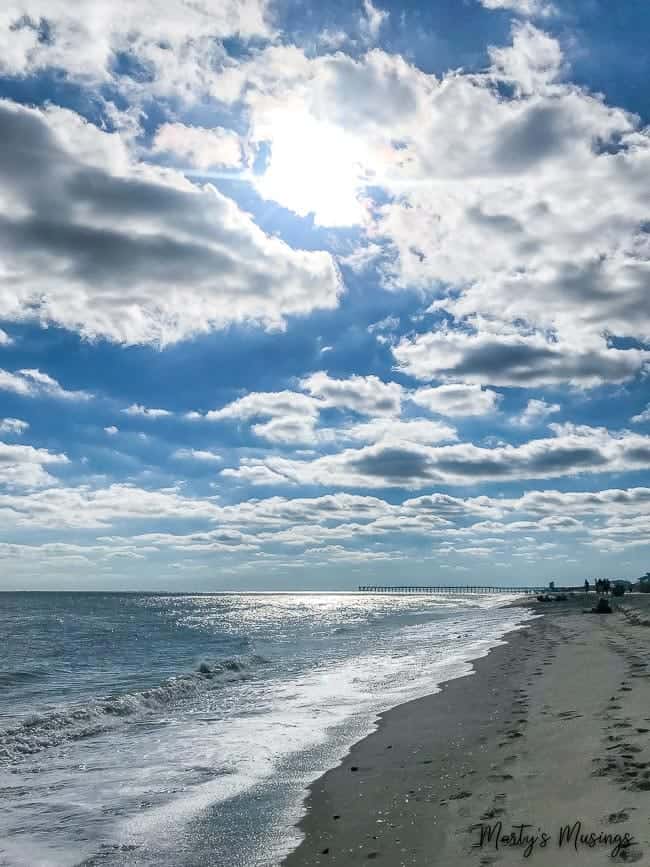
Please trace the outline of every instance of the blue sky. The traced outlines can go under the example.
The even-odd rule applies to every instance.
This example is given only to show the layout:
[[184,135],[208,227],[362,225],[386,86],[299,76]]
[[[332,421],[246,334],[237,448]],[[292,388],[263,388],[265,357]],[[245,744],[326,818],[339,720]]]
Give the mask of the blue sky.
[[595,576],[636,577],[648,569],[650,506],[649,102],[646,4],[639,0],[613,6],[597,0],[484,0],[317,4],[266,1],[96,0],[73,10],[62,0],[19,0],[0,16],[0,455],[1,587],[8,589],[350,589],[367,582],[577,582]]

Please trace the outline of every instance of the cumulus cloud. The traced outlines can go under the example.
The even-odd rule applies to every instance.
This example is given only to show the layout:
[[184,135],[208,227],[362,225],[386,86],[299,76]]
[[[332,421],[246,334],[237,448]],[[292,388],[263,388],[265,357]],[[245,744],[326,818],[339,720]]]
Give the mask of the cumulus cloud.
[[29,445],[16,445],[0,442],[0,484],[8,488],[36,488],[54,484],[58,481],[47,471],[47,467],[54,465],[60,465],[68,463],[67,455],[53,453],[46,449],[36,448]]
[[12,418],[2,418],[0,421],[0,433],[8,433],[18,435],[20,435],[26,431],[29,427],[29,423],[23,420]]
[[182,448],[177,450],[173,453],[173,457],[184,460],[194,460],[202,462],[222,462],[223,458],[218,454],[209,450],[204,450],[189,448]]
[[307,462],[272,456],[263,459],[243,458],[239,467],[222,470],[224,476],[245,480],[252,484],[311,485],[370,488],[399,487],[417,489],[434,483],[464,485],[480,482],[546,478],[647,469],[650,465],[650,438],[628,432],[612,433],[604,428],[568,425],[551,425],[554,436],[530,441],[518,446],[506,445],[487,448],[468,443],[443,446],[428,446],[417,443],[384,441],[358,449],[347,449],[337,454],[326,455]]
[[548,17],[557,14],[557,8],[551,3],[540,0],[478,0],[484,7],[491,10],[508,10],[525,17]]
[[0,316],[9,319],[39,319],[73,329],[88,337],[102,337],[122,343],[167,343],[236,322],[256,322],[266,327],[281,328],[287,316],[336,306],[341,287],[337,270],[329,253],[294,250],[278,238],[266,235],[234,202],[209,185],[197,187],[173,171],[133,163],[119,135],[102,132],[72,112],[59,108],[31,109],[6,101],[0,103],[0,135],[4,143],[0,157],[0,197],[4,201],[0,239],[5,266],[12,275],[0,302]]
[[110,436],[116,435],[119,431],[119,430],[116,426],[113,425],[104,427],[104,431]]
[[477,385],[454,384],[428,388],[421,388],[410,394],[410,399],[417,404],[435,413],[452,417],[475,416],[485,415],[496,411],[502,395],[488,389],[483,389]]
[[359,414],[375,416],[385,415],[390,416],[399,415],[403,390],[396,382],[385,383],[375,376],[361,376],[355,375],[346,379],[333,379],[326,372],[320,371],[305,378],[300,383],[301,387],[319,401],[321,406],[350,410]]
[[74,401],[87,401],[93,396],[89,393],[81,390],[68,390],[62,387],[58,381],[49,375],[37,369],[22,369],[12,372],[0,368],[0,390],[9,391],[22,396],[31,397],[46,397]]
[[518,424],[525,427],[537,425],[543,422],[550,416],[561,411],[560,405],[556,403],[550,404],[543,400],[535,399],[530,399],[520,416],[515,419]]
[[224,0],[194,3],[187,0],[144,0],[135,5],[129,0],[94,0],[72,6],[65,0],[15,0],[0,12],[0,68],[5,75],[27,75],[50,68],[62,69],[70,76],[83,81],[104,82],[115,77],[118,60],[126,61],[124,65],[147,71],[148,86],[154,91],[175,92],[187,99],[196,99],[209,88],[214,61],[222,55],[217,40],[235,36],[244,39],[271,36],[266,0]]
[[404,420],[399,420],[383,418],[378,418],[338,431],[340,437],[358,440],[366,442],[377,442],[381,440],[393,440],[423,443],[431,443],[457,440],[457,433],[455,428],[438,422],[420,418]]
[[[531,491],[516,498],[478,496],[458,497],[436,492],[393,503],[380,498],[343,492],[316,497],[270,497],[221,506],[216,499],[186,496],[177,488],[146,490],[134,485],[114,484],[104,488],[56,486],[41,490],[0,492],[0,511],[4,526],[81,529],[120,528],[109,535],[99,536],[94,544],[78,546],[58,542],[54,548],[12,546],[14,556],[26,559],[78,558],[80,562],[110,561],[114,557],[139,560],[167,551],[183,552],[184,556],[211,554],[229,556],[239,553],[281,564],[289,550],[294,564],[300,550],[311,559],[313,549],[344,548],[360,560],[369,541],[376,554],[391,552],[398,539],[402,556],[408,556],[409,545],[433,541],[434,552],[478,556],[486,549],[530,557],[565,558],[563,537],[571,537],[571,551],[578,545],[588,545],[608,553],[639,545],[639,537],[647,535],[650,517],[650,488],[610,489],[597,492],[563,491]],[[169,532],[158,525],[166,519],[204,528]]]
[[202,415],[195,412],[187,414],[190,419],[203,419],[209,421],[216,421],[236,419],[247,420],[258,418],[268,420],[252,425],[252,430],[255,434],[272,442],[283,443],[309,443],[315,441],[319,409],[316,401],[311,397],[297,392],[282,391],[280,392],[252,392],[228,404],[220,409],[212,410]]
[[239,168],[242,164],[242,153],[239,137],[234,131],[220,127],[209,129],[185,125],[181,123],[164,123],[157,129],[152,146],[153,152],[173,154],[184,159],[192,166],[201,169],[216,167]]
[[[556,39],[529,24],[518,24],[513,29],[512,45],[505,47],[490,47],[489,52],[492,63],[491,72],[495,78],[512,84],[518,94],[531,95],[537,93],[546,93],[548,88],[560,75],[563,59],[561,47]],[[531,142],[519,141],[518,144],[532,144]]]
[[[129,520],[144,520],[155,521],[173,519],[204,521],[214,519],[219,513],[218,507],[210,499],[195,499],[183,496],[176,488],[153,490],[144,489],[132,484],[116,484],[103,488],[94,489],[89,486],[67,487],[62,486],[26,494],[0,494],[0,509],[5,515],[12,514],[17,526],[104,528]],[[36,458],[43,460],[39,449]],[[63,456],[50,456],[60,460]],[[14,446],[9,448],[27,448]]]
[[[251,142],[267,142],[272,154],[258,186],[261,193],[325,224],[337,225],[355,221],[365,231],[367,244],[381,247],[380,266],[385,285],[396,290],[407,287],[442,296],[437,310],[447,310],[448,322],[395,347],[397,361],[425,379],[438,372],[450,381],[510,385],[571,383],[584,387],[629,380],[642,371],[649,355],[643,348],[620,348],[611,335],[650,340],[650,317],[645,299],[650,260],[645,203],[649,190],[650,137],[638,118],[565,81],[565,59],[558,41],[529,23],[514,26],[511,44],[490,49],[491,66],[483,73],[450,72],[441,79],[425,73],[401,59],[376,49],[356,59],[340,54],[309,58],[298,49],[276,46],[224,73],[220,83],[232,100],[243,99],[251,115]],[[369,183],[386,193],[373,209],[366,207]]]
[[120,411],[127,415],[132,416],[153,419],[171,416],[173,414],[171,411],[159,408],[151,408],[135,403]]
[[564,338],[500,323],[483,323],[476,329],[441,327],[435,331],[404,337],[392,349],[401,370],[422,381],[437,378],[478,384],[489,383],[498,386],[524,387],[557,385],[568,382],[576,387],[591,388],[607,382],[618,383],[631,379],[650,364],[650,351],[639,349],[616,349],[602,336]]
[[609,489],[583,492],[550,490],[528,492],[514,500],[503,501],[503,509],[539,515],[558,513],[600,516],[607,518],[636,513],[650,514],[650,488],[637,487],[625,489]]
[[142,542],[160,547],[167,547],[177,551],[200,553],[208,553],[246,551],[254,550],[259,547],[251,536],[232,529],[217,529],[204,532],[185,534],[161,533],[148,533],[134,537],[135,542]]
[[345,265],[354,271],[360,273],[364,271],[380,257],[383,251],[381,245],[374,243],[370,243],[358,247],[348,254],[339,258],[340,263]]
[[[251,430],[258,436],[275,443],[314,443],[318,441],[332,441],[338,437],[366,438],[373,430],[379,435],[387,429],[379,419],[400,415],[402,391],[401,385],[392,382],[386,383],[373,376],[355,376],[345,379],[335,379],[321,371],[300,380],[299,385],[306,394],[298,391],[252,392],[220,408],[202,414],[195,411],[186,415],[191,420],[219,421],[233,419],[249,420],[257,418],[263,420],[252,425]],[[359,415],[378,417],[374,424],[340,429],[317,428],[321,412],[328,409],[353,412]],[[428,429],[428,436],[450,435],[450,429],[420,420]],[[424,436],[424,426],[419,435]]]
[[650,421],[650,404],[648,404],[645,410],[633,416],[630,421],[634,423],[644,423]]

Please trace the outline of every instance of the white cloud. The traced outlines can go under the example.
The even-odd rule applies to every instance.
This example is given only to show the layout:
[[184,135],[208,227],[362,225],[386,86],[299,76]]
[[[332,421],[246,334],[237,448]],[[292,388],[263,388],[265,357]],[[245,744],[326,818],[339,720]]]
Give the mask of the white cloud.
[[[562,560],[582,544],[607,552],[637,545],[650,529],[650,488],[637,488],[591,492],[531,491],[518,498],[458,497],[436,493],[393,503],[374,497],[341,493],[309,498],[270,497],[221,506],[212,499],[186,497],[176,488],[145,490],[133,485],[111,485],[104,489],[58,487],[23,493],[13,492],[0,494],[0,513],[4,527],[35,527],[67,529],[127,527],[127,535],[102,535],[91,545],[75,545],[64,542],[43,546],[4,545],[0,557],[9,557],[85,563],[108,562],[114,557],[142,561],[166,551],[179,551],[185,556],[246,554],[270,562],[283,562],[288,549],[294,564],[301,548],[308,557],[318,556],[316,546],[327,562],[326,548],[350,550],[352,559],[363,558],[368,541],[373,542],[369,552],[381,559],[399,539],[400,557],[409,556],[409,546],[420,540],[433,541],[438,553],[480,556],[484,550],[531,558],[543,555]],[[160,520],[182,521],[209,527],[174,533],[160,529]]]
[[0,302],[0,318],[51,321],[90,338],[102,336],[117,342],[164,344],[239,322],[257,323],[267,328],[283,328],[286,316],[336,307],[342,287],[336,266],[328,252],[294,250],[278,238],[267,235],[235,203],[210,185],[197,187],[176,171],[134,163],[119,135],[102,132],[72,112],[61,108],[30,109],[5,100],[0,103],[0,199],[4,202],[0,238],[4,266],[12,275]]
[[186,460],[194,460],[204,462],[222,462],[223,459],[220,455],[209,450],[204,450],[189,448],[179,448],[173,454],[174,458]]
[[399,328],[400,324],[399,317],[388,315],[381,320],[369,325],[367,329],[369,333],[374,333],[388,331],[393,331]]
[[370,243],[358,247],[348,254],[339,258],[340,263],[345,265],[360,274],[380,257],[383,251],[381,245],[374,243]]
[[485,8],[493,10],[509,10],[526,17],[547,17],[558,14],[557,7],[553,4],[544,0],[478,0]]
[[307,556],[316,556],[322,558],[323,562],[327,564],[338,561],[345,562],[355,562],[359,561],[363,562],[399,560],[403,559],[403,551],[377,551],[353,549],[347,549],[340,545],[329,545],[325,546],[307,549],[304,553]]
[[176,123],[164,123],[157,129],[152,146],[153,153],[172,153],[188,161],[191,166],[201,169],[217,167],[239,168],[242,164],[242,153],[239,137],[234,131],[220,127],[209,129]]
[[37,369],[22,369],[12,372],[0,368],[0,390],[9,391],[19,395],[30,397],[48,397],[65,400],[76,401],[85,401],[93,398],[90,393],[80,390],[74,391],[63,388],[57,380],[45,373]]
[[[360,415],[387,417],[400,415],[402,388],[396,383],[386,383],[373,376],[355,376],[345,379],[334,379],[321,370],[301,380],[299,385],[307,394],[295,391],[263,392],[252,392],[220,408],[205,413],[191,412],[186,417],[192,420],[218,421],[232,419],[267,419],[252,425],[251,430],[255,435],[275,443],[314,443],[318,441],[333,441],[339,436],[355,438],[369,434],[372,426],[367,426],[361,436],[362,427],[337,429],[317,428],[321,411],[328,409],[351,411]],[[385,427],[377,419],[375,431]],[[429,434],[434,435],[434,427],[430,425]],[[444,429],[438,426],[438,432]]]
[[216,421],[232,419],[250,420],[256,418],[267,418],[266,422],[254,424],[251,430],[257,435],[272,442],[283,443],[314,442],[317,436],[315,428],[318,420],[319,410],[318,404],[312,397],[291,391],[279,392],[252,392],[217,410],[213,410],[202,415],[198,413],[190,413],[189,418]]
[[492,64],[492,72],[498,79],[512,83],[519,94],[545,93],[547,89],[559,76],[562,69],[563,57],[561,48],[557,40],[529,24],[520,24],[513,27],[513,38],[512,45],[504,48],[491,47],[489,51]]
[[[563,80],[565,61],[559,42],[526,22],[515,25],[511,45],[491,49],[491,66],[484,74],[451,72],[440,79],[378,49],[356,59],[340,54],[310,58],[296,48],[275,46],[225,72],[219,82],[233,101],[242,97],[251,115],[251,142],[269,142],[272,156],[258,189],[298,213],[314,213],[320,223],[338,225],[354,220],[367,235],[363,243],[382,248],[381,266],[386,287],[396,290],[406,287],[437,295],[451,322],[409,341],[421,354],[416,375],[426,379],[437,372],[450,381],[511,385],[572,383],[583,387],[628,380],[640,373],[649,359],[646,349],[620,349],[610,335],[650,340],[650,307],[645,303],[650,261],[645,202],[650,194],[650,136],[636,117]],[[369,210],[366,198],[368,185],[380,187],[389,199]],[[501,369],[495,360],[500,353],[508,363]]]
[[388,416],[399,415],[402,396],[402,387],[396,383],[385,383],[375,376],[361,376],[355,375],[346,379],[334,379],[321,370],[301,380],[300,386],[320,402],[320,406],[351,410],[357,413],[372,416]]
[[[401,58],[374,49],[358,62],[340,53],[309,59],[295,46],[274,46],[236,67],[225,70],[216,80],[222,98],[234,101],[243,98],[248,105],[251,123],[249,138],[252,145],[270,144],[270,155],[264,173],[254,179],[259,193],[302,215],[313,214],[316,224],[342,226],[368,223],[370,212],[364,190],[368,183],[384,183],[384,174],[399,157],[394,153],[393,140],[402,132],[401,117],[413,108],[412,68]],[[354,267],[363,267],[360,259],[349,263]]]
[[162,547],[168,547],[176,551],[182,551],[190,553],[213,553],[222,552],[231,553],[239,551],[253,551],[260,546],[248,535],[232,529],[218,529],[204,532],[186,534],[158,533],[149,533],[134,537],[134,541]]
[[110,436],[116,435],[119,431],[119,430],[116,426],[113,425],[104,427],[104,431]]
[[27,396],[33,394],[33,387],[28,380],[19,374],[0,369],[0,390],[7,391]]
[[452,417],[474,416],[485,415],[496,411],[502,395],[488,389],[483,389],[478,385],[469,385],[455,384],[428,388],[421,388],[410,394],[410,399],[417,404],[435,413]]
[[214,421],[225,419],[248,419],[261,416],[271,417],[299,415],[297,416],[316,417],[318,412],[316,402],[312,397],[292,391],[281,391],[279,392],[252,392],[226,405],[220,409],[207,412],[203,417],[207,420]]
[[0,346],[8,346],[13,344],[14,342],[13,338],[2,329],[0,329]]
[[46,449],[36,448],[29,445],[14,445],[0,442],[0,484],[8,488],[35,488],[55,484],[56,480],[47,471],[46,467],[68,463],[67,455],[52,453]]
[[[0,510],[4,515],[13,514],[16,526],[29,526],[83,528],[105,528],[121,522],[133,520],[146,520],[156,523],[162,520],[172,519],[206,521],[217,518],[220,509],[210,500],[185,497],[175,488],[156,490],[148,490],[127,484],[112,484],[106,488],[94,489],[88,486],[50,488],[45,490],[23,495],[13,494],[0,494]],[[59,459],[63,456],[52,456]]]
[[12,418],[0,418],[0,433],[9,433],[19,435],[23,434],[29,427],[29,423],[20,419]]
[[363,14],[360,20],[361,31],[368,41],[374,41],[376,40],[383,25],[389,16],[389,12],[378,8],[374,6],[372,0],[363,0]]
[[606,429],[567,425],[550,425],[554,436],[529,441],[521,445],[503,445],[487,448],[468,443],[443,446],[427,446],[419,443],[383,441],[360,449],[347,449],[339,453],[302,461],[272,455],[264,459],[243,458],[238,469],[223,469],[222,475],[258,485],[277,484],[372,488],[399,487],[415,490],[436,483],[451,485],[471,485],[481,482],[546,478],[647,469],[650,465],[650,438],[628,432],[612,433]]
[[564,338],[514,326],[482,320],[475,329],[440,327],[436,330],[401,339],[392,349],[401,370],[420,380],[436,378],[469,383],[516,387],[551,386],[568,382],[575,387],[590,388],[607,382],[618,383],[631,379],[650,363],[650,351],[638,349],[614,349],[602,335],[576,335]]
[[650,404],[648,404],[645,410],[640,413],[633,416],[630,421],[634,423],[644,423],[650,421]]
[[246,38],[271,36],[266,0],[224,0],[196,3],[185,0],[142,0],[135,5],[129,0],[94,0],[71,6],[67,0],[14,0],[0,12],[0,69],[8,75],[27,75],[51,67],[61,69],[78,80],[100,82],[110,80],[118,56],[127,57],[130,62],[147,70],[150,89],[167,92],[171,90],[186,98],[198,99],[209,88],[212,63],[221,55],[217,40],[233,36]]
[[153,419],[171,416],[173,413],[168,410],[157,408],[151,408],[135,403],[120,411],[123,413],[130,416],[143,417]]
[[550,404],[540,399],[530,399],[523,412],[515,421],[522,426],[526,427],[540,424],[544,421],[551,415],[560,412],[561,408],[558,403]]
[[457,440],[457,433],[454,427],[438,422],[419,418],[415,419],[401,420],[382,418],[377,418],[366,422],[338,431],[339,437],[359,440],[365,442],[374,442],[390,440],[423,443],[432,443]]

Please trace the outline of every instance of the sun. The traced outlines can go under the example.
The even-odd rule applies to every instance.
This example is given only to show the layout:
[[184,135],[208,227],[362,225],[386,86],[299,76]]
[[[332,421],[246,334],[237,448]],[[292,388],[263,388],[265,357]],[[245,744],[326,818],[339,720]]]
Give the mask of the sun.
[[316,225],[339,227],[358,225],[364,221],[366,210],[363,198],[363,190],[368,181],[363,146],[355,137],[341,128],[317,119],[305,112],[279,111],[274,114],[267,127],[269,134],[270,155],[264,172],[256,178],[256,187],[263,197],[274,201],[302,216],[312,214]]

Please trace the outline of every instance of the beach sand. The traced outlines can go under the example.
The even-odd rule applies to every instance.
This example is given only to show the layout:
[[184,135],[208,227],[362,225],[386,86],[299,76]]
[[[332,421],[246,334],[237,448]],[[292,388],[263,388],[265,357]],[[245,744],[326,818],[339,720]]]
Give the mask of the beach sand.
[[[395,708],[381,716],[377,731],[355,745],[340,765],[312,784],[301,829],[306,838],[283,862],[288,867],[337,864],[436,865],[455,867],[535,863],[555,867],[617,863],[650,864],[650,624],[650,598],[627,596],[610,616],[582,612],[596,602],[593,594],[558,603],[538,604],[537,612],[545,614],[474,664],[475,674],[446,683],[439,693]],[[616,845],[632,837],[631,845]]]

